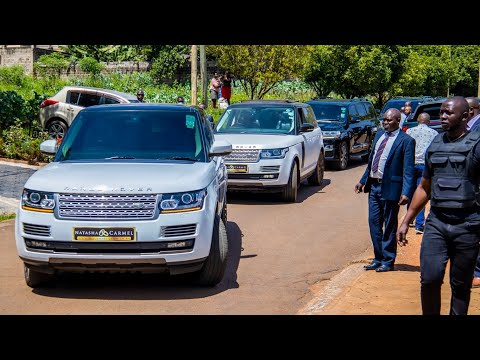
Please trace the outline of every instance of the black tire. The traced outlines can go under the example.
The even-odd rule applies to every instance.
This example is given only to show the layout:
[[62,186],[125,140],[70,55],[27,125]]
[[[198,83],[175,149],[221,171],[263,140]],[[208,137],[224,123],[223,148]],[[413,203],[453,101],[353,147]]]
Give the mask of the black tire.
[[347,167],[349,158],[349,154],[347,142],[343,141],[340,145],[339,150],[339,159],[338,161],[334,163],[334,167],[338,170],[345,170]]
[[297,201],[298,187],[299,187],[297,169],[297,164],[295,160],[294,162],[291,169],[291,170],[288,183],[287,184],[283,190],[282,195],[282,199],[286,202],[291,202],[295,203]]
[[24,264],[24,273],[25,281],[28,286],[32,288],[40,287],[46,285],[50,284],[54,279],[54,274],[50,274],[39,272],[34,270],[26,264]]
[[68,129],[68,125],[63,121],[59,119],[55,119],[50,122],[49,123],[47,127],[47,131],[52,138],[56,139],[57,137],[62,138],[63,138]]
[[321,186],[323,182],[325,166],[325,161],[324,154],[325,153],[321,152],[320,153],[314,173],[310,176],[309,176],[307,180],[310,185],[317,186]]
[[227,266],[228,248],[228,239],[225,224],[217,215],[216,217],[212,237],[212,241],[209,255],[204,263],[202,269],[197,274],[196,283],[203,286],[214,286],[222,280]]

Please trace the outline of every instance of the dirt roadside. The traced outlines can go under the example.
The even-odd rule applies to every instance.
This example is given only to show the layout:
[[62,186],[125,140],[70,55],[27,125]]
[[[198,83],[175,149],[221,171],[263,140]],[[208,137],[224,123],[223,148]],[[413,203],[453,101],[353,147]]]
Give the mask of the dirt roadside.
[[[333,278],[314,285],[311,289],[315,298],[297,313],[301,315],[421,315],[419,254],[422,235],[415,234],[414,228],[410,228],[407,237],[409,242],[407,246],[398,248],[395,271],[380,273],[373,271],[365,271],[362,267],[373,259],[373,251],[367,251],[363,257],[354,262]],[[451,295],[447,266],[447,270],[442,288],[442,302],[441,315],[448,315],[450,307],[450,299]],[[480,315],[480,288],[473,288],[469,310],[469,315]],[[403,208],[398,219],[403,219],[405,209]]]

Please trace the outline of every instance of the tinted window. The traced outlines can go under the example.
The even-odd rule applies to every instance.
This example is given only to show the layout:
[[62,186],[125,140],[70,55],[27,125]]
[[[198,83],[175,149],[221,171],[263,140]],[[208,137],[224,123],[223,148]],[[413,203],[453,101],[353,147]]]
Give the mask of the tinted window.
[[341,105],[333,104],[314,103],[310,103],[311,108],[312,107],[316,120],[329,121],[344,121],[346,118],[346,107]]
[[263,106],[252,106],[230,107],[224,112],[214,130],[219,133],[281,133],[285,134],[290,133],[294,133],[295,129],[294,117],[294,109],[291,107],[286,107],[262,105]]
[[441,105],[439,102],[438,104],[426,105],[418,108],[418,110],[415,115],[415,119],[409,120],[412,121],[417,121],[418,115],[422,112],[427,112],[430,116],[430,120],[439,120],[440,118],[440,109]]
[[350,119],[354,116],[359,116],[358,112],[355,105],[353,104],[348,107],[349,116],[348,114],[349,119]]
[[101,97],[94,94],[85,93],[81,93],[80,98],[78,102],[78,105],[85,107],[91,107],[89,106],[99,105]]
[[370,103],[366,103],[364,104],[367,110],[368,116],[371,118],[375,118],[377,117],[376,112],[372,104]]
[[318,124],[316,120],[315,115],[312,108],[311,107],[307,107],[307,121],[312,124],[316,129],[318,126]]
[[360,116],[361,120],[363,120],[368,119],[368,115],[364,105],[362,104],[364,103],[357,103],[356,106],[357,111],[359,116]]
[[78,102],[78,101],[80,94],[79,92],[70,91],[68,92],[67,101],[68,103],[76,105]]
[[114,157],[123,157],[139,159],[166,159],[176,157],[192,158],[198,161],[206,161],[202,138],[202,124],[196,114],[182,112],[162,111],[148,111],[142,112],[134,111],[88,112],[80,111],[66,135],[56,156],[56,161],[69,160],[99,160]]

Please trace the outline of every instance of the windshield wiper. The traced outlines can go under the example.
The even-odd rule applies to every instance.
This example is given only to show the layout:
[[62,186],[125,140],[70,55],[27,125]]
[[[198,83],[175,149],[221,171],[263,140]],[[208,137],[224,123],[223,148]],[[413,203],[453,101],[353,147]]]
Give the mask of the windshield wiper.
[[135,157],[125,156],[115,156],[106,158],[104,159],[108,160],[124,159],[135,159]]
[[160,158],[157,160],[181,160],[192,161],[196,162],[199,160],[194,158],[188,157],[170,157],[168,158]]

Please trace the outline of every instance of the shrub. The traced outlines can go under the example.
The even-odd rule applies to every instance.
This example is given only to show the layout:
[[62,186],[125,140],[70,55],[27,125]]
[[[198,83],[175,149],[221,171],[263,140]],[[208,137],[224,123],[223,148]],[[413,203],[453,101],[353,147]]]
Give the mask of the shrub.
[[16,159],[27,160],[29,164],[35,164],[40,161],[46,161],[48,158],[40,150],[40,143],[49,138],[48,133],[44,132],[39,133],[39,136],[34,138],[30,136],[26,130],[22,128],[20,122],[16,122],[16,124],[3,131],[3,136],[4,142],[2,148],[4,153],[7,158]]
[[26,81],[25,68],[21,65],[15,65],[11,66],[0,66],[0,83],[17,86],[18,87],[22,87]]

